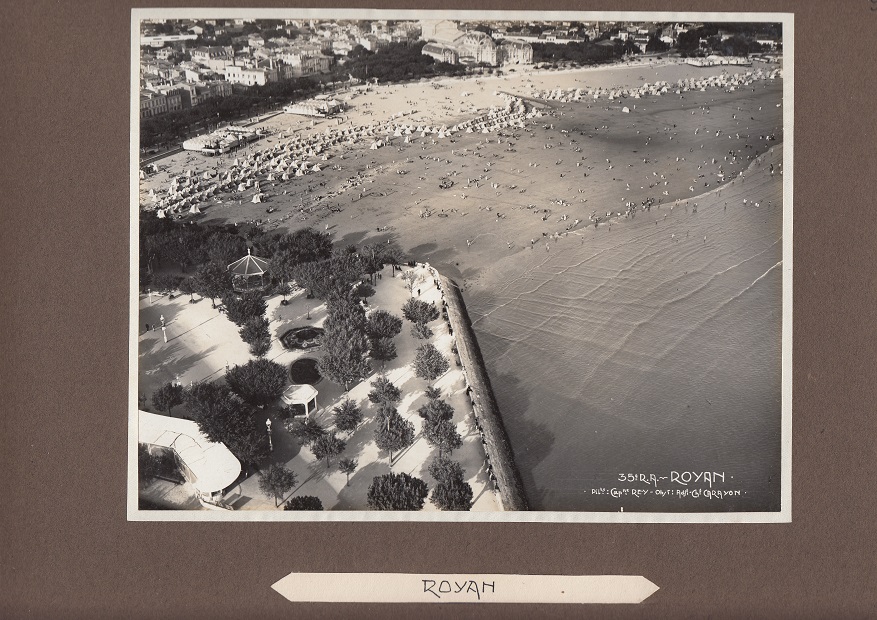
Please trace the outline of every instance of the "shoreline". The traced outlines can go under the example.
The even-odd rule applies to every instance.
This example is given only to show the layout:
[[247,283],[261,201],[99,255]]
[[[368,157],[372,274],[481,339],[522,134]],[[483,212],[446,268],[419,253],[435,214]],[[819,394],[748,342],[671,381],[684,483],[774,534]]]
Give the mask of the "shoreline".
[[497,402],[493,393],[487,371],[459,287],[454,281],[439,273],[450,325],[453,331],[462,370],[477,427],[480,421],[485,455],[495,475],[495,482],[505,511],[529,511],[529,506],[520,474],[514,462],[514,454],[504,426]]

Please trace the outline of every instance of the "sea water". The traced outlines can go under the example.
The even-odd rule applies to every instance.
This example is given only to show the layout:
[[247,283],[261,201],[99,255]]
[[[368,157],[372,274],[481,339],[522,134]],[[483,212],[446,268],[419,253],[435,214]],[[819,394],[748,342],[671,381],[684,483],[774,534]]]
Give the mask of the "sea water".
[[[741,180],[700,198],[697,213],[663,207],[595,230],[592,226],[538,245],[498,265],[490,287],[476,287],[466,293],[470,314],[532,508],[563,511],[779,511],[780,485],[782,231],[781,183],[764,162]],[[781,146],[765,156],[779,163]]]

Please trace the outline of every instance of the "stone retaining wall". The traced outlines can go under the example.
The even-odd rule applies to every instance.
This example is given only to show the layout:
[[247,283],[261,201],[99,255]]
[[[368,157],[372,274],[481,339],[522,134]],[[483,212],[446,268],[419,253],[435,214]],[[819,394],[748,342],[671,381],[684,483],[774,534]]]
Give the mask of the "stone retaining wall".
[[507,436],[470,320],[459,288],[454,281],[439,274],[430,268],[440,281],[451,329],[453,334],[477,425],[482,435],[492,477],[496,484],[505,510],[514,511],[527,511],[529,507],[521,479],[514,462],[513,452]]

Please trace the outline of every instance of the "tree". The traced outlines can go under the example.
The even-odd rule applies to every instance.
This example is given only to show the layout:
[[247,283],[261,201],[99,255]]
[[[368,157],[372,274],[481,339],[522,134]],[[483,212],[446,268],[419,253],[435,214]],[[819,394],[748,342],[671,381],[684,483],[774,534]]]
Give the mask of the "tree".
[[431,338],[434,334],[430,327],[425,323],[418,322],[413,324],[411,331],[412,336],[418,339],[423,340]]
[[452,420],[454,411],[453,408],[443,400],[436,398],[430,400],[418,409],[419,416],[427,421]]
[[464,472],[459,463],[442,456],[433,459],[428,468],[429,473],[436,481],[431,498],[432,503],[442,510],[470,510],[473,497],[471,486],[464,479]]
[[346,474],[347,478],[347,486],[349,486],[349,476],[355,472],[358,465],[358,461],[356,459],[346,458],[340,460],[338,464],[338,468],[341,472]]
[[193,277],[187,277],[182,279],[179,283],[178,287],[181,293],[190,295],[190,303],[194,303],[194,293],[198,292],[196,284]]
[[398,474],[390,473],[381,476],[375,477],[367,492],[367,503],[369,508],[373,510],[421,510],[428,494],[428,488],[424,481],[404,473]]
[[221,298],[228,292],[232,290],[232,278],[230,273],[223,267],[215,263],[209,262],[198,267],[194,277],[194,283],[197,291],[201,296],[210,298],[212,303],[212,307],[216,309],[216,298]]
[[287,501],[284,505],[284,511],[321,511],[324,509],[320,499],[315,496],[296,496]]
[[181,276],[172,274],[155,274],[151,280],[152,288],[156,291],[162,293],[170,293],[178,289],[183,279]]
[[[279,250],[272,255],[269,261],[269,271],[284,284],[287,284],[294,279],[294,271],[297,264],[297,256],[291,250]],[[289,294],[288,290],[284,293],[284,297]]]
[[391,264],[394,277],[397,266],[401,264],[405,261],[405,254],[398,246],[393,245],[382,248],[383,264]]
[[226,314],[230,320],[239,326],[243,326],[249,320],[264,315],[267,309],[267,305],[263,298],[261,293],[257,291],[251,291],[238,296],[232,293],[227,293],[223,298],[223,303],[226,310]]
[[324,327],[328,330],[347,328],[365,335],[367,321],[364,309],[349,288],[334,289],[327,297],[327,319]]
[[463,479],[463,471],[461,466],[458,462],[453,461],[446,457],[436,457],[431,462],[428,468],[429,474],[439,483],[455,477]]
[[435,387],[429,386],[425,389],[424,394],[428,400],[433,401],[439,399],[441,395],[441,391]]
[[181,385],[168,382],[161,386],[152,396],[152,404],[160,411],[166,411],[172,418],[172,407],[183,403],[183,389]]
[[433,489],[430,501],[441,510],[446,511],[467,511],[471,509],[474,494],[471,486],[461,478],[452,477],[444,481],[438,483]]
[[368,397],[369,401],[375,404],[390,403],[395,403],[401,401],[401,390],[396,386],[384,375],[379,375],[371,384],[373,389],[369,392]]
[[363,298],[367,298],[373,296],[376,292],[374,288],[367,282],[360,282],[354,290],[354,294],[358,297]]
[[187,265],[194,263],[198,263],[203,255],[201,248],[203,237],[194,229],[186,228],[177,228],[173,233],[168,234],[162,249],[162,254],[170,260],[179,264],[181,272],[185,272]]
[[364,271],[369,274],[372,283],[374,283],[374,274],[382,269],[383,265],[383,250],[380,244],[374,243],[364,245],[359,251],[362,265]]
[[211,441],[224,444],[242,463],[254,463],[268,454],[269,446],[264,427],[259,428],[253,415],[241,398],[233,393],[227,385],[200,382],[183,391],[184,402],[198,424],[199,430]]
[[445,454],[462,447],[462,438],[457,429],[455,424],[450,420],[442,418],[436,419],[428,419],[423,426],[423,434],[428,444],[439,449],[439,459]]
[[401,276],[407,289],[410,295],[413,295],[413,292],[417,284],[420,280],[420,277],[412,270],[406,270]]
[[414,442],[415,430],[413,424],[402,418],[396,409],[390,405],[384,405],[376,418],[377,425],[375,432],[375,441],[378,448],[389,452],[389,461],[392,466],[393,454],[410,446]]
[[252,345],[257,342],[264,340],[270,341],[270,337],[269,322],[267,318],[263,316],[257,316],[249,319],[245,322],[239,331],[240,336],[245,343]]
[[334,422],[337,429],[346,432],[353,432],[361,422],[363,417],[362,411],[357,404],[349,399],[345,399],[334,410]]
[[233,454],[244,464],[254,464],[269,455],[270,447],[265,427],[256,423],[254,416],[249,415],[244,424],[238,427],[227,439],[224,443]]
[[[318,366],[320,373],[334,382],[344,386],[346,392],[351,383],[371,374],[371,368],[365,356],[369,348],[367,339],[363,330],[350,321],[338,324],[327,319],[323,339],[324,356],[320,359]],[[329,318],[333,318],[331,312]]]
[[428,382],[432,382],[447,371],[449,367],[448,361],[436,348],[433,344],[428,342],[421,345],[417,348],[414,364],[415,374]]
[[245,365],[237,365],[228,370],[226,374],[226,383],[231,390],[247,403],[254,406],[262,407],[276,400],[282,395],[287,383],[287,369],[283,366],[272,361],[264,359],[249,360]]
[[277,242],[277,251],[289,251],[292,255],[292,261],[296,264],[311,262],[330,258],[332,250],[332,243],[329,235],[318,231],[312,228],[303,228],[281,237]]
[[303,420],[288,420],[284,422],[287,431],[299,440],[303,445],[308,446],[326,434],[326,430],[315,420],[311,418],[306,418]]
[[394,359],[398,356],[396,346],[391,338],[378,338],[369,340],[370,347],[369,350],[369,356],[375,360],[381,362],[381,368],[385,368],[385,363]]
[[249,351],[251,355],[258,358],[262,358],[270,351],[271,343],[270,338],[264,337],[266,338],[260,338],[249,344]]
[[275,294],[281,294],[284,302],[287,302],[286,298],[292,291],[291,286],[286,282],[281,282],[274,290]]
[[384,338],[393,338],[401,332],[402,326],[402,319],[384,310],[375,310],[368,315],[365,328],[368,336],[373,339]]
[[230,264],[245,255],[247,248],[247,242],[238,235],[221,231],[217,231],[212,234],[206,239],[205,248],[209,260],[221,266]]
[[341,439],[334,433],[324,433],[311,443],[311,450],[317,459],[325,459],[327,470],[330,464],[331,458],[342,453],[346,447],[346,442]]
[[291,269],[290,276],[301,287],[307,290],[309,297],[315,297],[321,299],[325,299],[331,289],[332,283],[332,275],[329,269],[328,261],[323,261],[319,262],[310,262],[299,264],[295,264]]
[[669,48],[668,44],[662,41],[656,36],[652,36],[648,41],[646,47],[646,52],[661,52],[665,51]]
[[297,482],[297,477],[294,472],[278,464],[271,464],[266,470],[260,473],[258,482],[260,490],[266,495],[275,499],[275,508],[279,503],[288,492],[296,486]]
[[414,323],[428,323],[439,318],[439,310],[433,305],[413,297],[407,300],[402,309],[403,315],[406,319]]

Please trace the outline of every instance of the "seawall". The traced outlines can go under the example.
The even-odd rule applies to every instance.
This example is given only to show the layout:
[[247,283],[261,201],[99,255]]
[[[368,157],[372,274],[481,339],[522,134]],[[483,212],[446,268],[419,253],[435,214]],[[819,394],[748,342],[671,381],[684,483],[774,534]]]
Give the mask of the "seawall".
[[443,292],[450,324],[453,331],[458,352],[477,424],[484,438],[485,449],[504,509],[510,511],[528,511],[529,507],[519,473],[515,465],[512,448],[507,436],[470,320],[459,288],[453,280],[438,274]]

